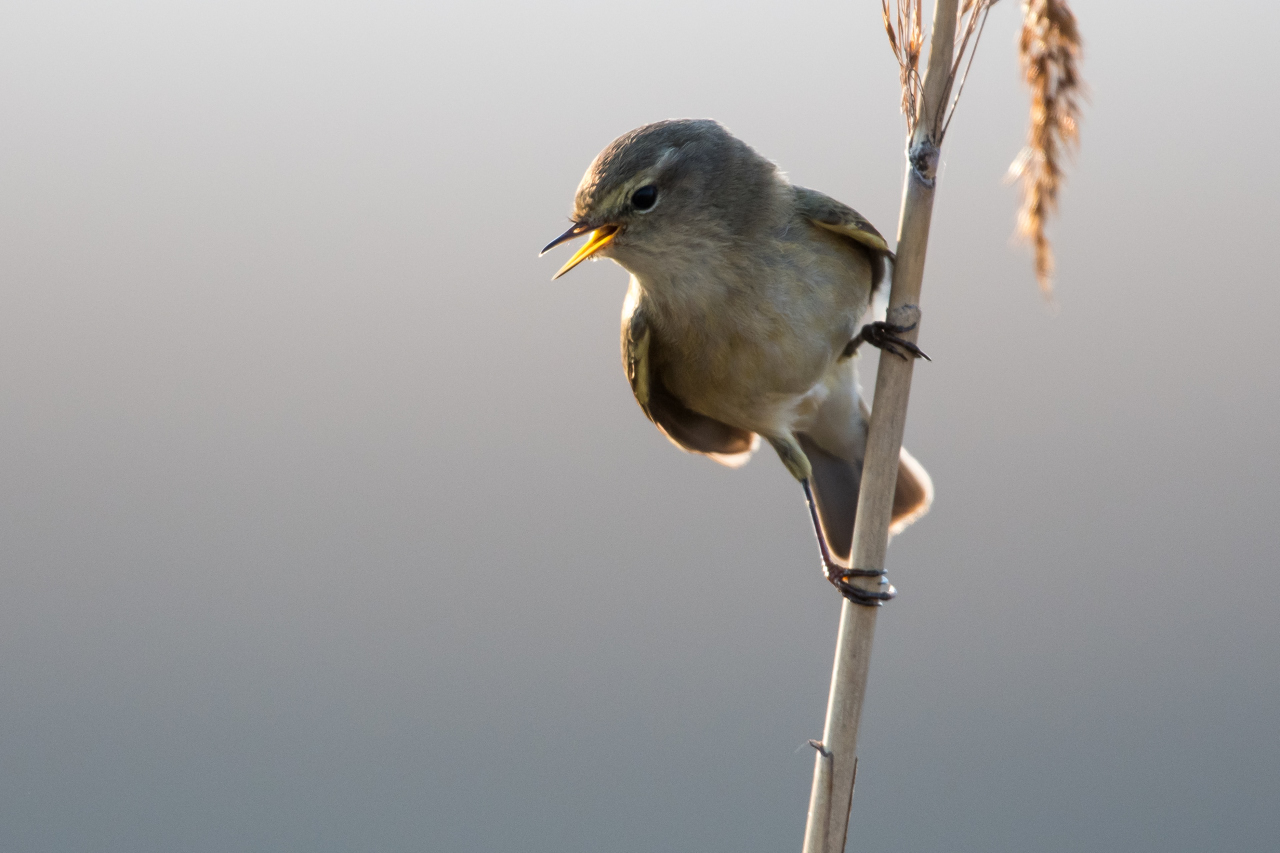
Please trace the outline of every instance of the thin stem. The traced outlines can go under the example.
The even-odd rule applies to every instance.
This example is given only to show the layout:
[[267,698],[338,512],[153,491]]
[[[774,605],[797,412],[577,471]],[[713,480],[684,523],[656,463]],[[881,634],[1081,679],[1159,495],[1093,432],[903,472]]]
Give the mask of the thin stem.
[[[958,106],[968,74],[970,70],[982,36],[992,3],[986,3],[982,10],[982,17],[975,36],[972,50],[969,54],[967,63],[956,88],[956,92],[939,135],[939,145],[945,137],[948,128]],[[964,41],[959,49],[960,58],[962,58],[968,42],[968,31],[972,31],[972,25],[967,30]],[[957,69],[953,68],[953,75]]]
[[[822,747],[817,754],[803,853],[844,853],[853,788],[858,728],[866,685],[877,609],[843,602]],[[911,139],[889,306],[889,322],[898,322],[917,312],[932,210],[940,139],[936,136],[949,94],[958,0],[938,0],[935,9],[929,59]],[[882,358],[879,366],[853,540],[853,567],[861,569],[883,570],[900,450],[914,360]],[[919,326],[903,335],[914,343]]]

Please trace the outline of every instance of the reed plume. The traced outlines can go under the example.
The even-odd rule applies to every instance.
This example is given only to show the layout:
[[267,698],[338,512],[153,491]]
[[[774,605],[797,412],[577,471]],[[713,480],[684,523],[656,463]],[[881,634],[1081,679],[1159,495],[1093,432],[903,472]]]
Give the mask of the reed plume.
[[919,63],[923,42],[923,36],[921,0],[896,0],[896,21],[891,17],[888,0],[882,0],[882,11],[884,23],[892,51],[899,64],[902,93],[901,109],[906,117],[909,137],[914,131],[921,89],[921,78],[919,72]]
[[1023,0],[1023,25],[1019,41],[1019,54],[1023,76],[1031,91],[1030,122],[1027,145],[1010,166],[1010,176],[1022,182],[1023,202],[1019,214],[1018,233],[1031,244],[1034,254],[1034,268],[1039,287],[1046,298],[1052,298],[1053,252],[1045,231],[1046,220],[1057,209],[1058,193],[1064,179],[1062,160],[1078,147],[1078,123],[1084,90],[1077,66],[1081,53],[1081,43],[1074,15],[1064,0]]

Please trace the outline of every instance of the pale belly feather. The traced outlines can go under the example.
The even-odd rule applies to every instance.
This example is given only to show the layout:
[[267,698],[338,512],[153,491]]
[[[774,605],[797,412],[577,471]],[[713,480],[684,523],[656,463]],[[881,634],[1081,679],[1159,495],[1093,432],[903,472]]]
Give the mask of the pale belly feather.
[[736,249],[731,244],[700,241],[685,246],[676,241],[666,246],[660,263],[636,263],[627,302],[640,304],[653,328],[656,346],[653,367],[668,389],[690,408],[728,424],[772,437],[786,436],[811,424],[832,393],[845,398],[852,387],[852,367],[840,360],[841,351],[854,334],[871,296],[871,262],[859,251],[851,250],[846,240],[807,225],[794,238],[785,228],[776,233],[771,254],[761,254],[758,244]]

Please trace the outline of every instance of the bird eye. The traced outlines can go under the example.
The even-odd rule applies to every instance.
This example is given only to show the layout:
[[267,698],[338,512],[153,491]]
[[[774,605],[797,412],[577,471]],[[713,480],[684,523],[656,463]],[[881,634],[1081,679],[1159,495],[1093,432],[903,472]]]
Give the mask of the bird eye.
[[644,212],[652,208],[656,202],[657,198],[657,190],[655,186],[651,185],[647,185],[636,190],[631,197],[631,204],[637,211]]

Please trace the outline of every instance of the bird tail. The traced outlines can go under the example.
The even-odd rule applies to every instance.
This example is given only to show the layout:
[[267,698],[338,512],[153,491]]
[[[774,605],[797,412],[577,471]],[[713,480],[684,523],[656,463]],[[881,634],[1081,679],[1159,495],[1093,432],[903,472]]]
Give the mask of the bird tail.
[[[835,455],[822,448],[807,434],[797,434],[797,438],[812,467],[811,484],[823,536],[833,557],[846,564],[850,561],[851,543],[863,464],[861,456],[851,461]],[[904,447],[900,454],[889,535],[893,536],[927,512],[935,495],[931,478],[921,465]]]

